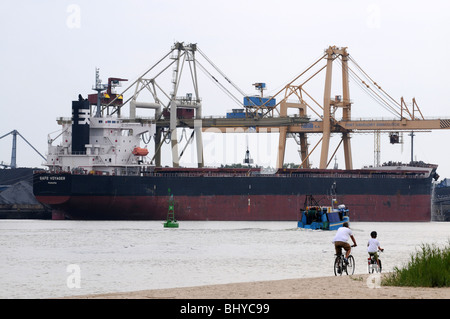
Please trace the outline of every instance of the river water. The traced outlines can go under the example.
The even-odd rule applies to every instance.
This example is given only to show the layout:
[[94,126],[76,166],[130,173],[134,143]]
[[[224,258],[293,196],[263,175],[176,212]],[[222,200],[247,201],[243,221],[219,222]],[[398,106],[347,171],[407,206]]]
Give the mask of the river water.
[[[117,292],[241,282],[327,276],[333,276],[334,248],[331,241],[336,231],[305,230],[296,228],[296,222],[247,222],[181,221],[179,229],[165,229],[161,221],[100,221],[0,220],[0,298],[46,298],[85,294]],[[381,247],[386,249],[381,256],[384,271],[390,271],[396,266],[400,267],[408,262],[411,256],[424,242],[442,247],[450,241],[450,223],[442,222],[418,223],[390,223],[352,222],[350,226],[359,245],[352,252],[356,261],[356,274],[363,274],[367,272],[366,246],[372,230],[377,230]]]

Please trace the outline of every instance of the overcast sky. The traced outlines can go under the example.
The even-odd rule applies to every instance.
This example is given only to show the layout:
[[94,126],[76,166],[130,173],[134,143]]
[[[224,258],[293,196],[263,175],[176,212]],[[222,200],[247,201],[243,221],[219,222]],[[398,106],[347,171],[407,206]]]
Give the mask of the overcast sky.
[[[397,101],[403,96],[408,103],[414,96],[426,118],[450,118],[450,83],[448,78],[450,63],[447,55],[450,50],[450,2],[445,0],[415,1],[379,1],[375,0],[269,1],[214,1],[210,0],[184,1],[15,1],[3,0],[1,6],[0,30],[1,34],[0,67],[2,95],[0,103],[0,136],[16,129],[45,156],[47,149],[47,135],[56,136],[60,128],[55,121],[58,116],[71,116],[71,101],[91,93],[95,78],[95,68],[99,66],[103,83],[110,77],[122,77],[132,81],[169,51],[174,42],[195,43],[237,86],[250,95],[257,94],[251,83],[266,82],[266,95],[272,95],[317,59],[329,45],[344,46],[361,67]],[[278,136],[248,135],[228,136],[224,147],[222,137],[204,136],[206,165],[219,165],[223,163],[243,162],[247,138],[254,161],[265,166],[275,166]],[[414,158],[439,165],[438,172],[442,177],[450,177],[450,131],[439,130],[426,133],[417,133],[414,142]],[[202,76],[199,80],[204,115],[223,115],[236,105],[206,78]],[[351,83],[352,116],[370,118],[393,117],[371,99],[367,99],[359,87]],[[352,139],[354,168],[374,163],[374,134],[356,134]],[[385,132],[381,137],[381,161],[410,161],[410,137],[404,132],[402,145],[391,145]],[[43,160],[19,138],[17,160],[18,166],[40,166]],[[0,161],[10,163],[12,137],[0,139]],[[285,162],[299,162],[297,144],[290,138]],[[344,167],[342,151],[337,152],[337,161],[340,168]],[[195,159],[188,153],[183,160],[188,167]],[[168,148],[163,155],[163,163],[170,163],[170,153]],[[311,158],[313,166],[319,166],[319,152]],[[323,102],[323,89],[319,89],[316,99]],[[339,86],[333,86],[332,95],[340,95]],[[319,137],[311,136],[309,143],[314,146]],[[333,138],[332,146],[338,144],[338,136]]]

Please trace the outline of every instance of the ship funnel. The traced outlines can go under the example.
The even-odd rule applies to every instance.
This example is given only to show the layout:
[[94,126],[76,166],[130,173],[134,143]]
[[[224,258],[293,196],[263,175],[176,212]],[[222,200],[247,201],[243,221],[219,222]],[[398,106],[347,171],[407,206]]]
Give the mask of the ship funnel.
[[83,99],[80,95],[78,101],[72,101],[72,154],[86,154],[86,149],[85,145],[89,143],[90,133],[89,135],[90,125],[90,105],[88,99]]

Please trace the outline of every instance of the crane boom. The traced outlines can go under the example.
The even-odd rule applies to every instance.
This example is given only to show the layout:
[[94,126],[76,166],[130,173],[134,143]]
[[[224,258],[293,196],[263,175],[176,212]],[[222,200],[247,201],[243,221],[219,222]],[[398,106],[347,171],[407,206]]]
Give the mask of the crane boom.
[[[386,131],[391,130],[400,131],[423,130],[450,129],[450,119],[441,119],[409,120],[404,118],[400,120],[359,120],[337,121],[331,127],[331,132],[336,133],[362,131],[368,131],[381,130]],[[288,133],[319,133],[323,132],[323,121],[314,121],[304,124],[288,126]]]

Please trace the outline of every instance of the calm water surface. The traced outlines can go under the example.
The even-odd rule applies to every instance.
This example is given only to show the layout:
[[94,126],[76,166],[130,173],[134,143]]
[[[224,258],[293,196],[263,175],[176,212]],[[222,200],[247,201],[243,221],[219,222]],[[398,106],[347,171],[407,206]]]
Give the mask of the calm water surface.
[[[297,229],[296,222],[243,222],[181,221],[179,229],[165,229],[161,221],[62,221],[40,220],[0,220],[0,298],[43,298],[96,293],[102,293],[254,281],[327,276],[333,276],[334,248],[331,241],[336,231],[316,231]],[[356,273],[366,273],[366,246],[372,230],[377,230],[381,247],[386,249],[382,256],[384,270],[389,271],[408,262],[412,253],[424,242],[444,247],[450,240],[450,223],[442,222],[420,223],[374,223],[352,222],[351,226],[359,246],[352,251],[356,261]]]

